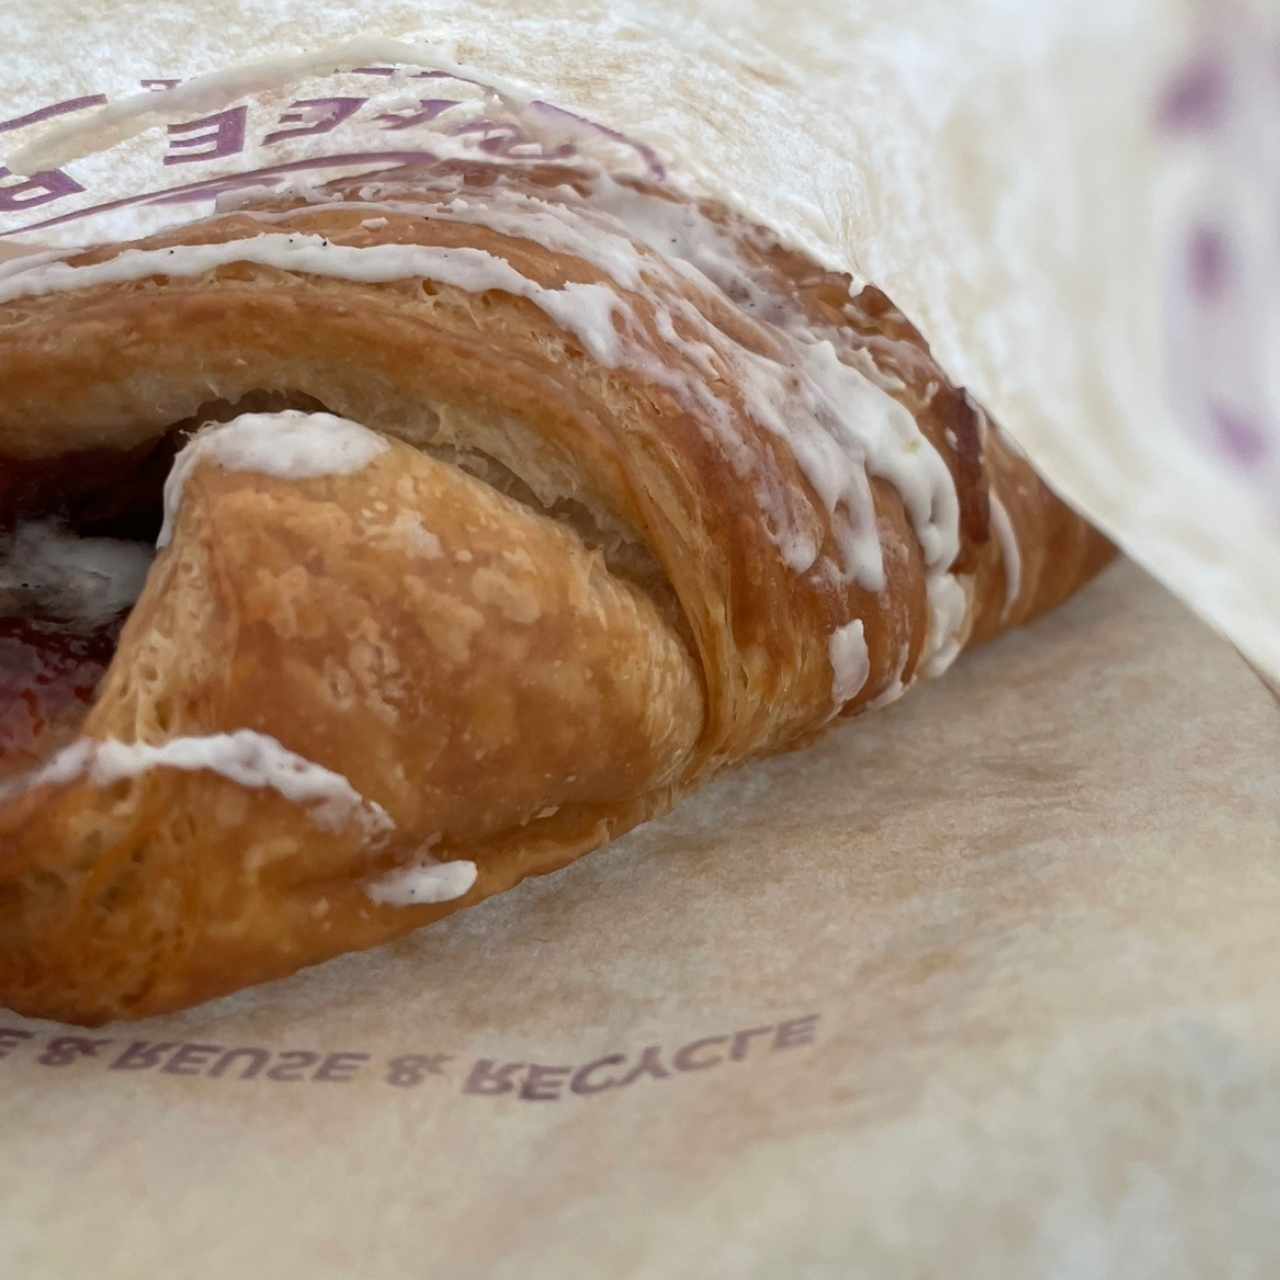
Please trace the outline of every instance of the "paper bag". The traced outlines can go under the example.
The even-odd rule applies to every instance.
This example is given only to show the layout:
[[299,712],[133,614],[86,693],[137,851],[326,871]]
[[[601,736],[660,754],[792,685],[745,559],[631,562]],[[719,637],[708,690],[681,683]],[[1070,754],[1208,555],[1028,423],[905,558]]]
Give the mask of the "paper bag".
[[[227,178],[251,169],[260,183],[320,179],[319,159],[343,159],[342,172],[377,167],[370,154],[424,156],[461,141],[491,151],[541,138],[581,146],[615,142],[613,159],[728,201],[824,263],[880,285],[924,331],[949,374],[972,389],[1030,453],[1049,480],[1273,676],[1280,676],[1280,393],[1271,358],[1280,329],[1280,162],[1271,143],[1280,106],[1280,16],[1266,0],[1019,0],[812,1],[783,7],[770,0],[629,0],[565,6],[552,0],[320,6],[289,0],[193,0],[172,13],[113,0],[86,7],[42,6],[13,23],[0,88],[13,113],[0,123],[5,163],[28,177],[0,177],[0,238],[60,244],[123,234],[206,211]],[[129,94],[156,94],[133,128],[118,114]],[[533,105],[513,130],[512,107]]]
[[[85,1032],[0,1014],[0,1275],[548,1276],[1266,1276],[1276,1270],[1280,1051],[1277,706],[1239,656],[1133,565],[1121,565],[1047,621],[964,659],[949,677],[795,755],[743,770],[600,854],[405,940],[170,1018]],[[12,158],[127,93],[359,36],[408,40],[542,105],[542,129],[513,135],[503,99],[465,81],[402,83],[432,66],[371,65],[204,99],[107,150],[0,177],[0,232],[30,253],[206,213],[249,172],[289,165],[315,179],[401,121],[448,97],[478,129],[447,134],[448,107],[400,146],[610,146],[620,162],[719,194],[826,262],[884,286],[1060,486],[1273,674],[1280,670],[1270,452],[1231,458],[1176,410],[1207,388],[1244,310],[1221,309],[1222,347],[1200,346],[1177,247],[1193,241],[1202,179],[1220,161],[1212,66],[1238,66],[1245,27],[1216,30],[1176,2],[1055,3],[599,4],[301,5],[193,0],[175,11],[122,2],[28,11],[6,27],[0,150]],[[1265,385],[1255,380],[1244,439],[1270,439]],[[1227,217],[1260,207],[1249,187]]]

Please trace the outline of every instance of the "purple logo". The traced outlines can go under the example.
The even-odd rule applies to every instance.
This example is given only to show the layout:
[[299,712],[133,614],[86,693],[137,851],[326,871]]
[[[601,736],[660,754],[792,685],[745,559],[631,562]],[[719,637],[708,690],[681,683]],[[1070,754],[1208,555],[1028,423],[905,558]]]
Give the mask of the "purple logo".
[[[237,188],[278,184],[291,174],[349,169],[387,171],[406,164],[429,164],[439,159],[430,139],[463,139],[478,155],[565,160],[578,150],[570,140],[549,146],[512,119],[493,120],[460,112],[456,123],[449,114],[466,105],[462,98],[420,97],[389,111],[368,96],[332,96],[296,100],[268,120],[257,120],[252,104],[236,105],[207,116],[169,123],[157,173],[163,168],[217,166],[217,174],[174,186],[153,188],[99,204],[76,199],[89,189],[69,171],[55,170],[21,178],[0,167],[0,237],[35,232],[132,206],[211,202],[219,195]],[[651,148],[602,125],[545,101],[530,103],[530,118],[625,147],[641,160],[649,176],[662,180],[664,168]],[[0,123],[0,135],[104,105],[107,95],[92,94],[44,106]],[[333,134],[339,143],[327,154],[288,158],[288,147],[302,140]],[[451,80],[486,87],[482,82],[440,71],[421,71],[407,78],[414,80]],[[395,150],[369,147],[370,129],[394,136]],[[153,78],[139,82],[143,88],[160,93],[181,83],[175,79]],[[364,67],[352,73],[382,79],[396,74],[392,67]],[[362,129],[356,145],[340,146],[339,134],[356,126]],[[41,208],[41,217],[8,226],[6,215],[21,215]],[[279,146],[286,150],[279,161],[262,164],[263,153]],[[248,168],[228,172],[227,162],[245,156]],[[423,136],[411,141],[414,130]]]
[[1171,146],[1184,148],[1200,174],[1199,191],[1177,238],[1170,274],[1167,338],[1175,410],[1205,447],[1240,472],[1255,478],[1273,502],[1280,475],[1280,378],[1275,373],[1280,332],[1280,118],[1280,27],[1268,30],[1241,11],[1206,12],[1201,46],[1170,83],[1157,112],[1157,124]]

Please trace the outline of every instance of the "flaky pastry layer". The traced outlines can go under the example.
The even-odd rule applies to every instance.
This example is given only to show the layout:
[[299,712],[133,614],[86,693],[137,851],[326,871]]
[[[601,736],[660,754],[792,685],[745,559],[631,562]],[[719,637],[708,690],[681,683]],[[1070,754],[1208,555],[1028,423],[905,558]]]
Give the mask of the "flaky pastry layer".
[[[761,232],[658,190],[573,170],[462,165],[262,203],[125,246],[105,247],[0,283],[0,450],[11,483],[0,494],[9,521],[97,502],[127,475],[162,477],[187,434],[250,409],[326,410],[380,435],[390,446],[355,471],[299,477],[201,462],[190,468],[172,524],[95,699],[69,745],[50,743],[44,770],[0,792],[0,1002],[23,1012],[89,1022],[170,1010],[394,937],[566,863],[671,805],[721,768],[805,742],[833,720],[891,700],[960,650],[1053,607],[1108,561],[1108,543],[1053,495],[964,392],[950,384],[916,331],[880,292],[818,270]],[[99,768],[102,743],[152,746],[253,734],[347,785],[358,801],[341,812],[205,767]],[[393,906],[368,890],[396,867],[474,861],[475,885],[453,901]]]

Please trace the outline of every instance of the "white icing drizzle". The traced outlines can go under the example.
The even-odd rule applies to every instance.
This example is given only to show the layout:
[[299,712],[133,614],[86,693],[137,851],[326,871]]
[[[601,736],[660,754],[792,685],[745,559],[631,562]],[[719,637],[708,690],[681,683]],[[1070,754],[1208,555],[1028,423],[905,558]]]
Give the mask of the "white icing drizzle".
[[870,661],[862,619],[858,619],[836,629],[829,639],[829,655],[833,673],[832,700],[837,707],[842,706],[858,694],[864,686],[870,673]]
[[162,744],[128,743],[116,740],[81,739],[62,750],[40,769],[0,788],[0,800],[36,786],[65,784],[85,775],[94,785],[105,787],[140,776],[156,768],[171,768],[189,772],[210,771],[250,789],[269,789],[305,809],[318,827],[335,831],[352,822],[368,837],[384,836],[395,827],[385,809],[361,796],[345,777],[289,751],[275,738],[246,729],[230,733],[176,738]]
[[0,281],[27,270],[61,260],[80,251],[73,249],[57,249],[19,253],[0,261]]
[[394,906],[409,906],[453,901],[465,895],[476,882],[478,872],[476,863],[467,859],[445,862],[430,862],[395,870],[366,886],[366,894],[376,904]]
[[1006,590],[1002,618],[1007,618],[1021,591],[1022,563],[1020,549],[1012,523],[1007,510],[993,490],[989,495],[992,528],[1000,546],[1006,581]]
[[89,739],[80,739],[57,753],[37,770],[8,780],[0,785],[0,801],[6,801],[14,796],[41,785],[60,786],[73,781],[84,773],[92,761],[96,744]]
[[962,649],[968,633],[971,579],[949,574],[929,576],[926,583],[929,618],[928,636],[920,664],[921,673],[932,678],[942,675],[952,664]]
[[[0,302],[25,295],[162,276],[191,278],[236,261],[310,274],[369,282],[424,278],[475,292],[499,290],[534,303],[606,367],[627,367],[669,390],[701,415],[735,473],[754,488],[765,528],[794,573],[829,572],[802,516],[806,498],[771,474],[742,435],[728,403],[714,391],[716,380],[735,387],[754,421],[787,444],[830,521],[839,556],[836,578],[878,592],[886,581],[869,477],[883,477],[900,494],[924,554],[931,608],[926,674],[945,669],[958,649],[967,597],[949,573],[960,546],[958,497],[949,469],[909,412],[863,367],[865,359],[847,361],[744,257],[730,234],[688,203],[663,199],[597,173],[588,201],[563,187],[553,201],[499,188],[479,202],[460,194],[434,205],[387,202],[359,206],[366,212],[388,209],[487,227],[588,261],[622,289],[639,290],[660,301],[655,322],[662,337],[687,356],[697,375],[661,357],[635,338],[642,324],[627,300],[608,284],[570,283],[552,290],[524,277],[505,259],[477,249],[397,244],[339,245],[317,235],[269,233],[222,243],[124,251],[105,262],[79,267],[53,262],[0,282]],[[773,356],[749,350],[708,321],[695,301],[655,294],[645,286],[665,280],[672,290],[694,286],[695,299],[722,295],[773,334]],[[268,223],[291,213],[260,213]],[[385,185],[361,194],[384,196]],[[653,252],[638,253],[633,238]]]
[[357,473],[390,447],[385,438],[356,423],[327,413],[284,412],[242,415],[225,424],[214,424],[197,434],[176,458],[164,487],[164,521],[156,546],[163,549],[170,541],[188,477],[199,463],[209,460],[226,470],[255,472],[290,479]]
[[609,366],[618,364],[618,336],[610,320],[618,298],[604,285],[569,283],[561,289],[547,289],[526,278],[503,259],[477,249],[384,244],[361,247],[338,245],[318,235],[276,234],[220,243],[145,250],[129,249],[106,261],[77,268],[58,262],[0,283],[0,304],[18,297],[72,290],[95,285],[122,283],[157,276],[192,279],[231,263],[247,263],[301,273],[371,283],[381,283],[414,278],[428,279],[478,293],[496,289],[530,300],[576,337],[597,360]]
[[[571,254],[596,265],[623,288],[635,289],[642,286],[644,262],[629,238],[618,233],[608,220],[588,216],[585,207],[540,199],[523,192],[500,188],[482,202],[459,194],[429,208],[432,220],[482,226],[490,230],[536,243],[552,251]],[[384,206],[399,212],[422,212],[421,207],[391,201]]]
[[878,710],[893,704],[901,698],[911,686],[911,682],[907,682],[903,679],[910,656],[910,644],[903,642],[899,650],[899,655],[893,679],[879,694],[867,702],[865,710]]
[[74,536],[53,520],[22,521],[8,537],[0,540],[0,613],[7,604],[12,612],[38,612],[41,616],[91,627],[109,621],[133,604],[141,593],[152,558],[151,548],[142,542]]
[[878,695],[866,704],[866,710],[870,711],[882,709],[900,700],[910,686],[904,683],[899,675]]
[[[690,204],[657,197],[601,174],[595,178],[590,206],[568,205],[508,191],[483,204],[456,198],[431,209],[430,217],[472,223],[532,241],[549,250],[577,255],[606,273],[623,288],[638,290],[660,262],[700,288],[722,292],[754,315],[781,325],[796,344],[799,362],[790,369],[711,334],[709,341],[690,343],[679,337],[668,313],[660,312],[659,328],[665,339],[683,347],[702,371],[714,373],[714,353],[727,357],[753,418],[775,434],[787,440],[829,515],[841,510],[854,520],[836,525],[847,575],[871,590],[883,589],[884,581],[878,534],[871,519],[856,519],[873,508],[866,473],[886,478],[903,497],[930,569],[947,568],[959,550],[959,504],[948,468],[905,407],[888,395],[883,380],[868,375],[868,354],[844,361],[830,340],[818,335],[791,310],[783,309],[746,267],[732,237]],[[679,314],[704,333],[709,327],[692,305],[684,304]],[[798,572],[810,567],[817,548],[787,556]],[[654,251],[659,263],[647,262],[634,250],[633,238]],[[723,407],[702,403],[714,414]],[[643,371],[654,376],[651,360]]]
[[[775,300],[743,264],[742,256],[726,232],[691,206],[637,190],[601,174],[596,176],[590,203],[549,200],[506,189],[487,192],[484,202],[455,196],[430,206],[391,199],[377,201],[376,208],[443,221],[472,224],[536,243],[551,252],[572,254],[598,268],[623,289],[639,290],[665,270],[707,292],[724,294],[758,315],[770,315],[793,340],[797,361],[791,366],[744,349],[711,326],[693,304],[676,299],[677,314],[702,338],[682,338],[666,308],[657,311],[657,326],[664,339],[681,349],[705,376],[718,376],[717,358],[728,367],[753,419],[787,442],[834,524],[846,577],[873,591],[883,589],[885,579],[867,472],[890,480],[906,504],[930,570],[945,570],[959,550],[959,506],[950,472],[907,409],[886,392],[900,381],[881,378],[867,352],[843,361],[829,338],[820,336]],[[733,434],[727,408],[699,379],[685,379],[631,343],[607,363],[624,363],[697,405],[712,419],[730,458],[744,475],[751,465]],[[785,510],[769,511],[783,556],[797,573],[811,569],[819,551],[812,542],[787,537]],[[296,216],[296,211],[254,213],[269,224]],[[330,207],[367,210],[370,206],[338,200]],[[654,256],[638,254],[633,238],[647,245]],[[629,310],[617,299],[618,316],[631,320]]]

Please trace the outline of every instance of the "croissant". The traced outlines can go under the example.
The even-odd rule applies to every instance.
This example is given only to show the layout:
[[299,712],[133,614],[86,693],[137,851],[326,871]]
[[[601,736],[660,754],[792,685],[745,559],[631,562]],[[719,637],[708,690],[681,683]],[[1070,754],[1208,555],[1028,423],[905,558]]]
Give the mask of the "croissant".
[[919,677],[941,674],[961,650],[1051,609],[1108,562],[1110,544],[1055,497],[969,396],[946,379],[920,335],[882,292],[822,267],[725,208],[579,164],[449,162],[254,199],[134,243],[9,263],[0,280],[0,831],[0,1006],[84,1024],[173,1010],[404,934],[569,862],[666,809],[724,768],[806,743],[836,719],[893,701]]

